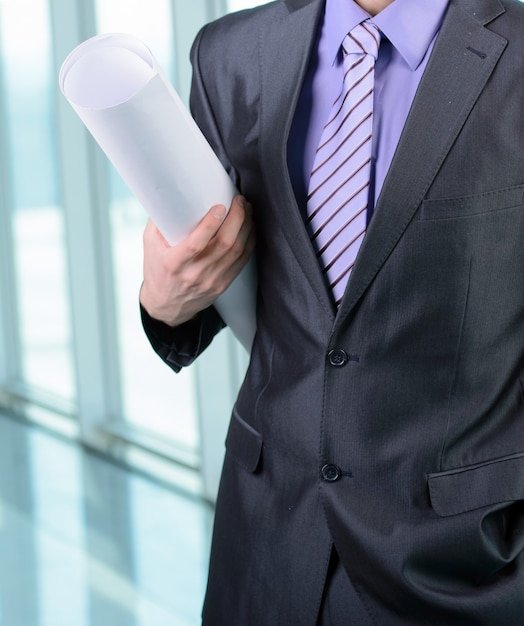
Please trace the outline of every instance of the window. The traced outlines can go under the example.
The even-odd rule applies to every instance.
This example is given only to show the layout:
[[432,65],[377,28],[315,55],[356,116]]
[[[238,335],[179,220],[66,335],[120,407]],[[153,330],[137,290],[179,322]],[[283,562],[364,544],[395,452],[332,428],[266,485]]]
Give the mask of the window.
[[82,41],[98,33],[119,31],[135,34],[147,44],[187,104],[191,74],[188,51],[200,26],[228,10],[235,10],[254,3],[199,0],[187,4],[170,0],[72,0],[66,3],[55,0],[0,0],[0,406],[18,410],[24,415],[148,471],[176,480],[212,499],[216,491],[226,428],[234,398],[247,364],[247,355],[228,331],[224,331],[193,367],[176,376],[152,351],[139,324],[138,294],[142,271],[142,236],[146,215],[58,90],[58,69],[69,52]]
[[[10,265],[14,274],[10,299],[13,316],[18,322],[13,343],[18,348],[12,382],[19,388],[31,388],[34,394],[51,394],[70,403],[74,402],[75,392],[67,270],[64,214],[59,204],[58,177],[56,163],[56,127],[54,121],[54,98],[49,20],[47,0],[0,3],[0,32],[2,72],[4,87],[3,109],[5,117],[4,152],[7,156],[2,185],[6,186],[9,204],[6,208],[2,225],[11,236],[13,255]],[[33,17],[27,21],[28,9]]]

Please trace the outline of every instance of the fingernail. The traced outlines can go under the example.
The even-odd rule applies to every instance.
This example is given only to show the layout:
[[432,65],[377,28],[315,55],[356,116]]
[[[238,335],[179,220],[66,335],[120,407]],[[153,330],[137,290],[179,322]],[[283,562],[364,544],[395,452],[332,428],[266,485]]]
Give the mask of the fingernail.
[[214,207],[213,214],[215,218],[219,219],[223,219],[226,213],[226,207],[222,205],[217,205],[219,206]]

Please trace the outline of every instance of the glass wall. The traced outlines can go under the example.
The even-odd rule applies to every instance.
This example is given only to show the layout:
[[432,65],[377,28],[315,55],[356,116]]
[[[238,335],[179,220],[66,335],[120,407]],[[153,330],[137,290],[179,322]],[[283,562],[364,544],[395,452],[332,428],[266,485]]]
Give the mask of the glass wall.
[[8,408],[128,462],[183,482],[212,499],[216,491],[229,413],[248,360],[243,350],[226,330],[195,366],[176,376],[152,351],[140,326],[138,296],[142,272],[142,234],[147,216],[58,90],[58,71],[67,54],[82,41],[98,33],[121,32],[135,34],[148,45],[184,101],[188,103],[191,73],[188,51],[200,26],[224,13],[261,3],[220,0],[89,0],[0,0],[0,408]]
[[56,147],[56,127],[54,115],[54,81],[52,65],[48,0],[25,0],[21,2],[0,2],[0,31],[2,74],[4,83],[3,114],[4,153],[7,157],[2,183],[6,188],[10,206],[5,208],[9,215],[2,225],[9,230],[13,245],[14,298],[11,304],[18,319],[16,342],[18,346],[16,382],[20,388],[32,389],[34,394],[51,394],[73,403],[75,396],[75,389],[70,318],[68,304],[69,294],[64,232],[64,215],[60,205]]
[[228,0],[227,5],[228,3],[228,10],[230,12],[253,7],[264,4],[266,2],[262,2],[255,0]]
[[[138,314],[137,295],[142,273],[142,235],[146,222],[146,214],[109,162],[107,170],[110,181],[109,208],[113,272],[115,279],[115,294],[122,391],[123,417],[129,425],[171,441],[195,455],[199,445],[197,412],[195,392],[194,370],[190,368],[175,376],[152,351],[144,335]],[[174,21],[173,8],[169,0],[151,0],[147,3],[127,0],[96,0],[97,33],[125,32],[136,36],[146,43],[172,82],[176,84],[176,70],[173,28]]]

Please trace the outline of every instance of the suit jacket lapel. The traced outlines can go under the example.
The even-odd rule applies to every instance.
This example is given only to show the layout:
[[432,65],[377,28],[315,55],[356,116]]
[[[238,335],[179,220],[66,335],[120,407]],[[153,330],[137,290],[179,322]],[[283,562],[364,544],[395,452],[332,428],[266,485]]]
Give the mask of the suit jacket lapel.
[[358,256],[336,321],[335,330],[339,327],[363,294],[398,242],[420,204],[492,72],[507,43],[503,38],[485,28],[483,25],[504,11],[497,0],[452,0],[418,91],[376,207],[375,213]]
[[260,144],[261,160],[266,187],[271,190],[279,221],[288,244],[321,303],[327,312],[334,317],[333,307],[321,270],[295,198],[287,168],[287,141],[303,81],[306,73],[319,19],[322,15],[324,0],[287,0],[282,18],[267,25],[261,34],[261,119],[262,130]]

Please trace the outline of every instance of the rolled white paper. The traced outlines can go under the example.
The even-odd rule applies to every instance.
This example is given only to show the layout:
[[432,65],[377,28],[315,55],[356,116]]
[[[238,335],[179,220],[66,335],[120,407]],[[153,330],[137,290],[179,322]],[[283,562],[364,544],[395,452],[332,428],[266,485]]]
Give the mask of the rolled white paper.
[[[134,36],[123,34],[98,35],[82,43],[67,56],[60,70],[59,83],[63,94],[159,229],[170,245],[175,245],[189,233],[213,205],[222,204],[228,207],[237,191],[227,173],[147,46]],[[255,309],[256,277],[254,260],[248,264],[227,290],[215,303],[218,312],[249,353],[256,328]]]

